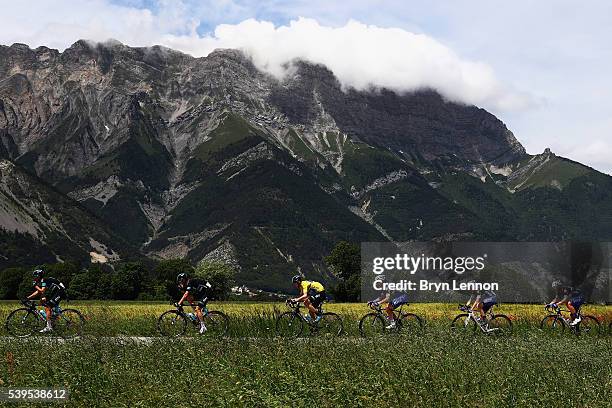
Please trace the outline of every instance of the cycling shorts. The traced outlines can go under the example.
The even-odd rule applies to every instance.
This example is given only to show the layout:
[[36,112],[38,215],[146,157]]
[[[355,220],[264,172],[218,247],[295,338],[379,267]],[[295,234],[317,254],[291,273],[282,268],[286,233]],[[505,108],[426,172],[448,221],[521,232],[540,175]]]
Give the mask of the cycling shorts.
[[63,298],[63,291],[57,291],[59,292],[51,293],[49,298],[48,296],[43,304],[43,306],[54,307],[58,306],[60,302]]
[[483,311],[486,312],[490,309],[497,303],[495,298],[486,298],[482,300],[483,307]]
[[316,308],[319,308],[321,305],[326,299],[326,295],[324,291],[323,292],[319,292],[311,294],[309,296],[310,303]]
[[389,303],[392,309],[396,309],[400,307],[401,305],[409,303],[408,302],[408,296],[407,294],[403,294],[391,300]]
[[577,310],[585,303],[585,299],[583,295],[578,295],[571,298],[570,297],[569,303]]

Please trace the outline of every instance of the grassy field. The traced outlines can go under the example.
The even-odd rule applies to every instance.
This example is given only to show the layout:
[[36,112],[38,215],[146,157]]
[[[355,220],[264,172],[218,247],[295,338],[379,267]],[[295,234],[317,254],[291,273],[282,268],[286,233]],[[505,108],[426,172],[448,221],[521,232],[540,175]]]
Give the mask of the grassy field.
[[[86,301],[64,303],[63,307],[75,308],[81,311],[86,319],[86,334],[98,336],[158,336],[156,320],[162,312],[174,308],[168,303],[120,302]],[[283,303],[213,302],[209,306],[210,310],[221,310],[231,318],[229,337],[274,337],[274,326],[276,315],[289,309]],[[458,314],[457,304],[413,304],[404,310],[421,315],[426,321],[428,329],[445,331],[454,317]],[[546,314],[542,305],[505,304],[498,307],[497,313],[504,313],[512,319],[515,329],[519,332],[535,329]],[[344,321],[344,326],[347,336],[358,336],[358,321],[369,310],[365,304],[337,304],[329,303],[324,310],[340,314]],[[612,306],[602,306],[586,305],[582,313],[594,315],[601,321],[612,321]],[[16,302],[0,302],[0,322],[4,322],[9,312],[20,305]],[[3,323],[0,329],[0,335],[7,335]]]
[[[612,399],[612,336],[579,337],[571,335],[552,337],[539,331],[536,324],[544,314],[542,306],[504,305],[499,310],[513,317],[516,329],[512,336],[498,338],[480,335],[453,336],[447,328],[456,311],[453,305],[413,305],[410,310],[424,316],[428,323],[425,333],[396,340],[387,337],[371,340],[358,338],[356,322],[368,309],[363,305],[351,304],[329,305],[328,310],[342,314],[348,334],[332,341],[315,338],[292,340],[272,338],[274,313],[285,309],[284,305],[241,303],[212,304],[211,308],[225,311],[233,321],[230,337],[225,339],[202,339],[195,336],[182,340],[154,339],[148,342],[125,340],[120,343],[105,336],[123,335],[156,336],[154,320],[169,304],[118,303],[84,303],[69,304],[82,310],[88,318],[86,338],[75,341],[62,342],[50,339],[0,340],[0,387],[69,387],[71,394],[70,406],[105,406],[122,407],[177,406],[277,407],[296,406],[350,406],[407,405],[419,407],[518,406],[610,407]],[[584,311],[610,321],[612,308],[589,306]],[[1,303],[0,318],[4,319],[15,303]]]

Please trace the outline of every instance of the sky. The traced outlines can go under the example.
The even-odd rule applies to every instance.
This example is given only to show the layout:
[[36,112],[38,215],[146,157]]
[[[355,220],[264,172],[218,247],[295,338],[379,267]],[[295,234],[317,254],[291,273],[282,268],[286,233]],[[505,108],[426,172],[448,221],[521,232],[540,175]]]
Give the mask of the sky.
[[347,88],[386,87],[402,93],[428,86],[434,88],[449,100],[481,106],[502,119],[530,153],[539,153],[549,146],[556,153],[612,174],[612,69],[612,1],[590,0],[579,4],[571,0],[515,0],[511,2],[498,0],[364,0],[342,1],[323,0],[293,1],[267,0],[72,0],[32,1],[0,0],[0,44],[25,43],[33,47],[43,45],[63,50],[79,39],[102,41],[113,38],[132,46],[164,45],[197,56],[205,56],[215,48],[241,48],[250,55],[259,68],[279,77],[287,74],[287,60],[302,58],[327,65]]

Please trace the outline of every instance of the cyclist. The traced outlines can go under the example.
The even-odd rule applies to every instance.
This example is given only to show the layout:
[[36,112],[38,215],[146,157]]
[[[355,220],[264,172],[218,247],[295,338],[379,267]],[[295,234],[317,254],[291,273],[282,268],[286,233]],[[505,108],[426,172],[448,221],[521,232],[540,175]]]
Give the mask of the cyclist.
[[191,278],[187,273],[181,273],[177,275],[177,285],[179,289],[184,292],[181,298],[177,304],[181,305],[186,299],[193,308],[200,324],[199,334],[204,334],[207,329],[204,322],[203,310],[206,306],[208,299],[210,288],[212,287],[209,282],[195,278]]
[[[467,307],[471,307],[471,310],[475,312],[479,312],[480,320],[484,321],[486,317],[486,313],[497,303],[497,296],[495,292],[490,290],[474,290],[470,292],[470,297],[466,304]],[[473,284],[477,283],[473,280],[468,282],[468,284]]]
[[40,295],[40,302],[42,306],[44,306],[46,314],[46,327],[39,331],[43,333],[49,332],[53,330],[51,322],[52,322],[52,309],[55,308],[57,310],[62,299],[64,299],[66,294],[66,289],[65,285],[55,278],[49,277],[44,277],[45,273],[44,269],[37,269],[33,271],[33,279],[34,292],[25,299],[30,300]]
[[580,290],[567,285],[563,285],[559,279],[552,282],[552,287],[556,292],[555,298],[545,306],[559,307],[557,305],[566,305],[570,313],[571,319],[570,325],[574,326],[582,320],[578,314],[578,312],[581,306],[585,303],[585,299]]
[[[373,305],[377,306],[386,303],[385,311],[387,318],[390,322],[386,329],[394,329],[396,326],[396,320],[395,316],[394,311],[401,306],[408,303],[408,297],[407,293],[403,292],[396,293],[388,290],[383,289],[380,293],[378,298],[374,300],[368,302],[368,306]],[[385,281],[385,275],[377,275],[376,280],[383,282]]]
[[294,302],[303,302],[306,307],[309,309],[310,321],[318,322],[321,317],[318,312],[318,310],[326,298],[325,289],[320,282],[304,280],[301,275],[295,275],[292,279],[293,286],[299,289],[300,296],[291,300]]

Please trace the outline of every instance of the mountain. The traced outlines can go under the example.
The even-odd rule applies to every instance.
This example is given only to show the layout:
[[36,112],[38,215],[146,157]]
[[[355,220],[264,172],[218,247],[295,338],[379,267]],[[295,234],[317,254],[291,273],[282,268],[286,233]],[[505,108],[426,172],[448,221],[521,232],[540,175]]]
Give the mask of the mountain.
[[250,59],[238,50],[217,50],[202,59],[161,47],[133,48],[116,42],[92,43],[80,40],[61,53],[43,46],[33,50],[24,45],[0,46],[0,157],[15,163],[36,176],[100,220],[104,227],[152,258],[185,256],[196,262],[205,258],[222,259],[237,266],[241,283],[264,289],[284,288],[288,276],[299,268],[314,277],[329,274],[321,259],[337,241],[428,240],[606,240],[612,238],[612,178],[547,151],[539,155],[529,155],[500,119],[480,108],[448,102],[432,89],[401,95],[386,89],[366,91],[346,90],[326,67],[296,60],[289,75],[282,81],[256,69]]
[[127,252],[129,245],[107,229],[104,224],[73,200],[57,191],[11,162],[6,160],[0,160],[0,268],[15,265],[34,265],[45,262],[54,262],[66,260],[88,261],[92,260],[110,262],[121,259],[121,255]]

